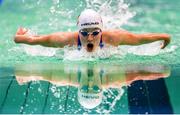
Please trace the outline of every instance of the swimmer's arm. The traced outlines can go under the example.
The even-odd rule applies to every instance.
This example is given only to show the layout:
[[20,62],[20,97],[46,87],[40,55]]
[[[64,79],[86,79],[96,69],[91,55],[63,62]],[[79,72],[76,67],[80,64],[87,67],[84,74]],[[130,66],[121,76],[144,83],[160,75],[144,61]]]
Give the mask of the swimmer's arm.
[[105,38],[106,40],[104,41],[106,41],[112,45],[118,46],[119,45],[139,45],[149,43],[160,40],[164,40],[164,45],[163,43],[162,49],[166,47],[169,44],[170,40],[170,36],[167,34],[159,34],[155,33],[141,34],[137,34],[131,33],[127,31],[123,30],[112,30],[108,31],[105,31],[104,33],[107,38]]
[[[121,87],[125,85],[129,85],[134,82],[140,80],[154,80],[162,78],[166,78],[170,76],[170,70],[167,70],[163,72],[151,72],[147,70],[138,70],[138,72],[136,68],[135,70],[130,70],[126,71],[124,78],[126,79],[117,79],[123,76],[116,76],[116,77],[114,76],[113,78],[109,79],[105,78],[109,81],[105,81],[102,83],[103,87],[108,88],[116,88]],[[107,77],[111,77],[111,75],[107,75],[109,76],[104,76]]]
[[77,39],[78,33],[76,32],[60,32],[52,34],[46,35],[33,36],[24,34],[19,34],[18,31],[14,38],[14,41],[17,43],[23,43],[31,45],[40,45],[50,47],[64,47],[66,45],[74,45],[76,42],[75,38],[76,39]]

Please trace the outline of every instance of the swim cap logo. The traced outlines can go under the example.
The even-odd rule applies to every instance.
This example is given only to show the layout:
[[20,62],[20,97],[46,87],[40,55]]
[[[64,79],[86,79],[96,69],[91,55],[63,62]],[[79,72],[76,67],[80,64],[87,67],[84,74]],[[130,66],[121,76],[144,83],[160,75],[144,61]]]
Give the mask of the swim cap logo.
[[87,98],[94,99],[98,99],[100,97],[98,96],[94,96],[86,95],[82,95],[82,97]]
[[99,22],[90,22],[92,23],[87,23],[81,24],[81,26],[85,26],[92,25],[99,25]]

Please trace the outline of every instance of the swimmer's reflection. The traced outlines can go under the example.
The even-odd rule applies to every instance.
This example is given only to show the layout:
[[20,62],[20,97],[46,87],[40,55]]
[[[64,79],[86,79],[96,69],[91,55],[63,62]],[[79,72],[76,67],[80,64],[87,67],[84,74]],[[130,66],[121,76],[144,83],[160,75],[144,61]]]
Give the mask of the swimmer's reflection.
[[[19,84],[23,84],[30,81],[34,81],[41,80],[50,82],[58,86],[62,86],[69,85],[73,86],[78,87],[78,100],[81,105],[86,108],[90,109],[94,108],[99,105],[102,101],[103,95],[103,89],[114,88],[122,88],[120,87],[129,85],[134,82],[140,80],[154,80],[156,79],[168,77],[170,75],[170,71],[169,67],[162,65],[127,65],[123,66],[119,65],[94,64],[69,64],[65,65],[51,64],[41,64],[31,65],[27,64],[29,65],[17,65],[15,69],[16,78]],[[31,69],[28,68],[33,68]]]

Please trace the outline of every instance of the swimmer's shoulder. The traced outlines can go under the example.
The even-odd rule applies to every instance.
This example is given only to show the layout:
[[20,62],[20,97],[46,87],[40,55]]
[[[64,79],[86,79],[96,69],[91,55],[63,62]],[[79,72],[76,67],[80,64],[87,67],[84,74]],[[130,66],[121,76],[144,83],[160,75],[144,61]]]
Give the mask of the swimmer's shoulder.
[[72,38],[74,42],[74,45],[77,45],[78,43],[78,32],[76,31],[74,32],[72,32]]
[[78,32],[76,31],[74,32],[58,32],[50,34],[50,36],[55,37],[53,38],[58,38],[63,39],[64,38],[68,41],[66,42],[70,42],[72,44],[73,42],[74,45],[77,44],[78,38]]
[[121,28],[119,29],[107,29],[102,31],[102,36],[103,42],[112,44],[116,44],[111,42],[115,41],[113,42],[115,42],[117,37],[118,36],[122,34],[123,33],[127,33],[128,31]]
[[107,37],[112,34],[116,34],[118,32],[119,33],[120,32],[125,33],[123,32],[128,32],[128,31],[121,28],[117,29],[107,29],[102,31],[103,36]]

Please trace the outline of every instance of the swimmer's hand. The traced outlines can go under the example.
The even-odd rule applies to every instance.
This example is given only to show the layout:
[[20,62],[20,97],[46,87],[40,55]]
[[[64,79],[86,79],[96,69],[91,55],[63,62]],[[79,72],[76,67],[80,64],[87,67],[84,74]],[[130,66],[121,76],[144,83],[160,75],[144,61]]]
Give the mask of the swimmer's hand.
[[15,37],[14,36],[14,41],[17,43],[21,43],[32,44],[33,45],[36,41],[32,39],[35,39],[39,37],[40,36],[37,36],[34,32],[29,29],[20,27],[17,31]]
[[25,28],[20,27],[17,31],[16,34],[17,35],[23,35],[27,34],[27,33],[29,30]]
[[164,44],[163,42],[161,49],[164,49],[170,42],[170,35],[166,34],[163,34],[161,35],[163,40],[164,40]]
[[26,41],[27,38],[28,40],[27,31],[28,33],[28,29],[20,27],[20,29],[19,27],[14,37],[14,41],[17,43],[25,43],[22,41]]

